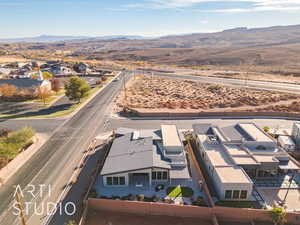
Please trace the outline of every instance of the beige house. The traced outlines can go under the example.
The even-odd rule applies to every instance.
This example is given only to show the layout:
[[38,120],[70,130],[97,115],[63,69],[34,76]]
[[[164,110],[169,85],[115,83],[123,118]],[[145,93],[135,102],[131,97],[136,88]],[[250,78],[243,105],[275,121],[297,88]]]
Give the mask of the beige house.
[[220,127],[209,124],[197,124],[193,125],[194,135],[201,156],[214,183],[220,199],[227,200],[249,200],[251,197],[253,186],[256,180],[273,178],[281,174],[291,173],[300,169],[291,159],[287,152],[278,146],[276,141],[253,123],[241,123],[233,126],[224,127]]

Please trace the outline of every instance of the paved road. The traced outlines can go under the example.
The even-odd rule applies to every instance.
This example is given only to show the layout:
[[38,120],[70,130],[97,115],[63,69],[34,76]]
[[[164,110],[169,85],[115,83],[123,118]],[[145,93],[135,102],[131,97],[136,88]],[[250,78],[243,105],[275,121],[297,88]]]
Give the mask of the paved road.
[[[6,185],[0,188],[0,225],[12,225],[17,224],[18,220],[12,213],[13,191],[13,185],[18,184],[25,188],[29,183],[37,187],[41,184],[52,185],[51,201],[59,196],[64,186],[67,182],[82,157],[84,152],[91,141],[98,133],[103,131],[105,122],[108,117],[108,110],[114,96],[118,93],[122,86],[122,81],[117,82],[113,82],[100,93],[74,116],[59,128],[55,133],[29,161],[10,179]],[[24,201],[39,206],[44,202],[45,196],[33,198],[29,194],[25,194]],[[41,224],[42,216],[35,215],[30,217],[31,225],[37,224]]]
[[260,119],[254,118],[228,118],[224,119],[216,118],[191,119],[184,118],[180,119],[148,119],[144,120],[140,119],[137,120],[133,119],[119,119],[111,118],[109,121],[109,129],[116,129],[119,127],[124,127],[142,129],[158,129],[161,124],[175,124],[181,129],[192,129],[192,124],[199,123],[211,123],[217,125],[226,126],[235,124],[241,122],[253,122],[262,127],[267,126],[276,128],[287,129],[291,129],[293,124],[297,120],[275,119],[270,119],[264,118]]
[[294,84],[280,83],[270,82],[258,81],[248,80],[232,79],[226,78],[210,77],[191,75],[168,74],[164,73],[153,73],[153,75],[163,77],[182,79],[196,81],[204,83],[211,83],[228,85],[246,87],[250,87],[252,88],[266,90],[281,91],[289,93],[293,93],[300,94],[300,85]]
[[7,128],[12,130],[16,130],[21,128],[25,126],[29,126],[33,128],[36,132],[41,133],[49,134],[51,133],[64,122],[65,119],[59,118],[57,119],[20,119],[8,120],[4,120],[0,121],[0,128]]

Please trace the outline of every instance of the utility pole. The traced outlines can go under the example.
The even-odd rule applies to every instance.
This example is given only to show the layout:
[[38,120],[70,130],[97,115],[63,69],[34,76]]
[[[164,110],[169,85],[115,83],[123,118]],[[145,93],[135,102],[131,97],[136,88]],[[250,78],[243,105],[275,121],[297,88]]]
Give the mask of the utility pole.
[[21,224],[23,225],[27,225],[24,213],[24,210],[21,196],[20,195],[19,190],[15,187],[16,192],[14,193],[16,193],[15,198],[16,202],[18,203],[17,206],[19,210],[20,211],[19,216],[21,220]]

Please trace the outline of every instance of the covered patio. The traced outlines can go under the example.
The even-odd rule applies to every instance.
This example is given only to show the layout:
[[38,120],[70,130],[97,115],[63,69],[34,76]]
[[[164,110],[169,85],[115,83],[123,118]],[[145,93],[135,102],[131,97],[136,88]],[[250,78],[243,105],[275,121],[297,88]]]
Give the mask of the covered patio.
[[151,182],[149,173],[129,173],[129,186],[132,188],[136,188],[146,190],[144,189],[149,189],[150,184]]

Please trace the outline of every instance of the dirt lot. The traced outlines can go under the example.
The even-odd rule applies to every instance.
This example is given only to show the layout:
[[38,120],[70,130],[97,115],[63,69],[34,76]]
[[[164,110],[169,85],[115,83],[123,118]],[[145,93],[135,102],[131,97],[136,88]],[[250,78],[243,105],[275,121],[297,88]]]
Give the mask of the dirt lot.
[[0,56],[0,63],[6,63],[17,62],[21,62],[30,61],[23,58],[14,56]]
[[182,218],[178,217],[160,216],[149,216],[130,214],[124,213],[120,213],[105,211],[99,211],[89,210],[87,217],[87,221],[84,225],[211,225],[211,223],[206,221],[202,221],[197,218]]
[[[199,83],[191,81],[182,81],[174,79],[142,76],[138,76],[137,78],[129,83],[127,87],[127,94],[126,105],[131,108],[164,109],[181,109],[193,109],[206,112],[223,111],[262,111],[267,110],[269,111],[300,112],[300,99],[298,95],[287,94],[276,92],[256,90],[243,88],[243,89],[226,86]],[[117,101],[119,106],[122,107],[125,101],[125,96],[121,95]]]

